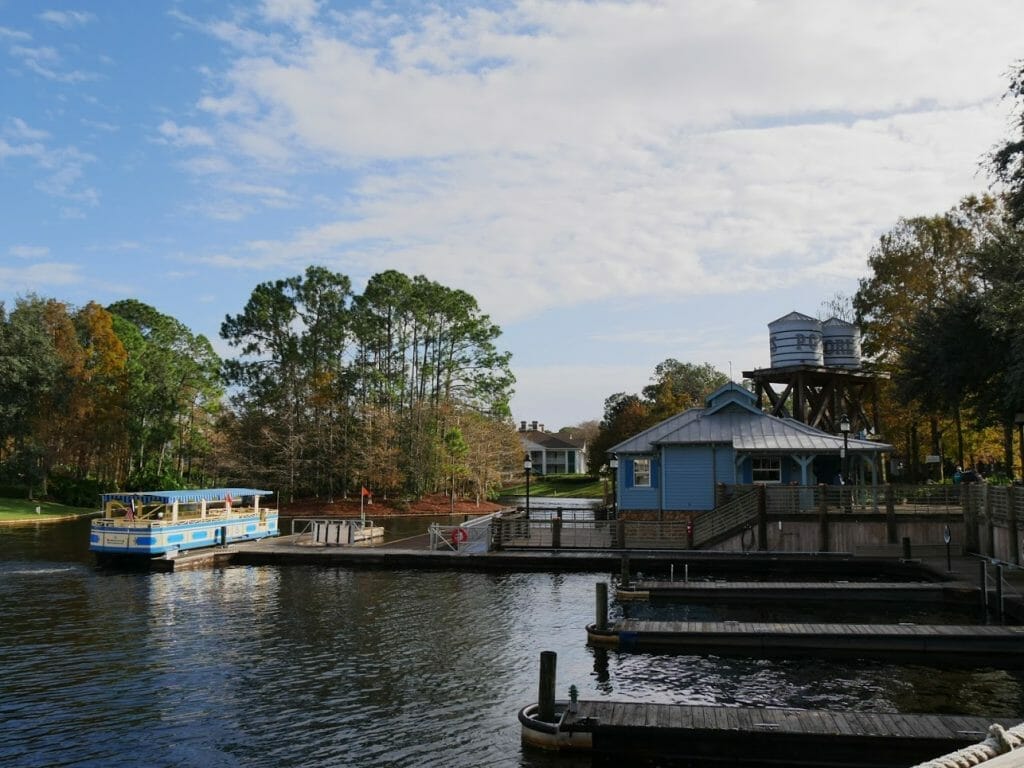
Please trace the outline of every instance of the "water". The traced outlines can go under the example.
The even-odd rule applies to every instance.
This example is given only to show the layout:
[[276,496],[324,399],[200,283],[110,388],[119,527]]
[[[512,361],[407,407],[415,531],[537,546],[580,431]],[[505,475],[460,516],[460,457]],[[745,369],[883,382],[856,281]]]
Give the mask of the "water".
[[559,696],[575,683],[584,698],[755,706],[788,706],[886,712],[924,711],[986,715],[1019,715],[1024,709],[1024,676],[995,670],[948,671],[874,663],[731,659],[620,654],[587,649],[583,627],[592,620],[594,583],[609,574],[494,574],[306,568],[232,568],[172,574],[113,573],[96,570],[86,549],[87,521],[0,529],[0,766],[294,766],[489,766],[528,768],[589,765],[589,761],[521,752],[516,709],[535,699],[539,651],[557,650]]

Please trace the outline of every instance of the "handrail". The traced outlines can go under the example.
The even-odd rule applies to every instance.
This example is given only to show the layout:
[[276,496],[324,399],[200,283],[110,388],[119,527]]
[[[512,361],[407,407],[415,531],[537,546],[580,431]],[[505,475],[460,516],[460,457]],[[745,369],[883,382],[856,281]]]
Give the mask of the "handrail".
[[736,532],[745,528],[757,517],[757,496],[752,487],[748,492],[741,493],[725,504],[700,515],[695,519],[693,527],[693,541],[695,546],[704,545],[721,536]]

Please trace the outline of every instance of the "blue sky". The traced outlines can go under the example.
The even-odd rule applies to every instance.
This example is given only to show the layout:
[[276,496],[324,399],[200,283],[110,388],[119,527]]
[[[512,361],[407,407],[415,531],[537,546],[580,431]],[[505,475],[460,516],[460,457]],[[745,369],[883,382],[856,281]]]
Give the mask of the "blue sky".
[[217,338],[223,316],[240,312],[254,285],[320,264],[350,276],[359,290],[371,274],[392,268],[470,291],[503,330],[518,381],[512,416],[555,428],[600,416],[606,395],[641,390],[658,362],[670,357],[739,372],[769,363],[767,323],[793,310],[814,315],[835,293],[853,294],[873,243],[902,216],[939,213],[989,186],[977,163],[994,144],[1009,135],[1006,72],[1023,54],[1024,7],[1017,0],[977,2],[801,1],[642,2],[333,2],[329,0],[32,2],[0,0],[0,302],[33,292],[78,305],[137,297],[209,336],[224,356],[232,351]]

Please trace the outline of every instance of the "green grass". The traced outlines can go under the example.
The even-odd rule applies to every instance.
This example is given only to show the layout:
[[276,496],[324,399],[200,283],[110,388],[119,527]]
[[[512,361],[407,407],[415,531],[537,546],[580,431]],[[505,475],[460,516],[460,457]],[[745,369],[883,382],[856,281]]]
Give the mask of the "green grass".
[[[19,520],[49,518],[88,514],[94,510],[87,508],[72,507],[54,502],[41,502],[23,499],[0,498],[0,522]],[[40,515],[35,514],[37,505],[40,509]]]
[[[593,498],[599,499],[603,498],[605,484],[603,480],[597,479],[584,475],[549,475],[545,476],[531,476],[530,491],[531,496],[562,497]],[[525,482],[513,486],[509,486],[502,489],[502,495],[525,496],[526,489]]]

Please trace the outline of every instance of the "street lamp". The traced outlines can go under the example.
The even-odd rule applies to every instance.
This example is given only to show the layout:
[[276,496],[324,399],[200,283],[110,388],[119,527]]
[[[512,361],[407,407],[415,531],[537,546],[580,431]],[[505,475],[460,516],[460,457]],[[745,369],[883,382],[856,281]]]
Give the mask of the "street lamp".
[[848,475],[848,437],[851,430],[851,424],[847,414],[842,413],[839,426],[840,430],[843,435],[842,464],[843,482],[846,483]]
[[616,487],[617,475],[618,461],[616,457],[612,456],[609,462],[609,467],[611,472],[612,486],[612,514],[613,518],[617,518],[617,498]]
[[526,485],[526,505],[525,509],[526,513],[526,519],[529,520],[530,516],[530,478],[532,467],[532,461],[528,452],[525,456],[523,463],[523,468],[525,473]]

